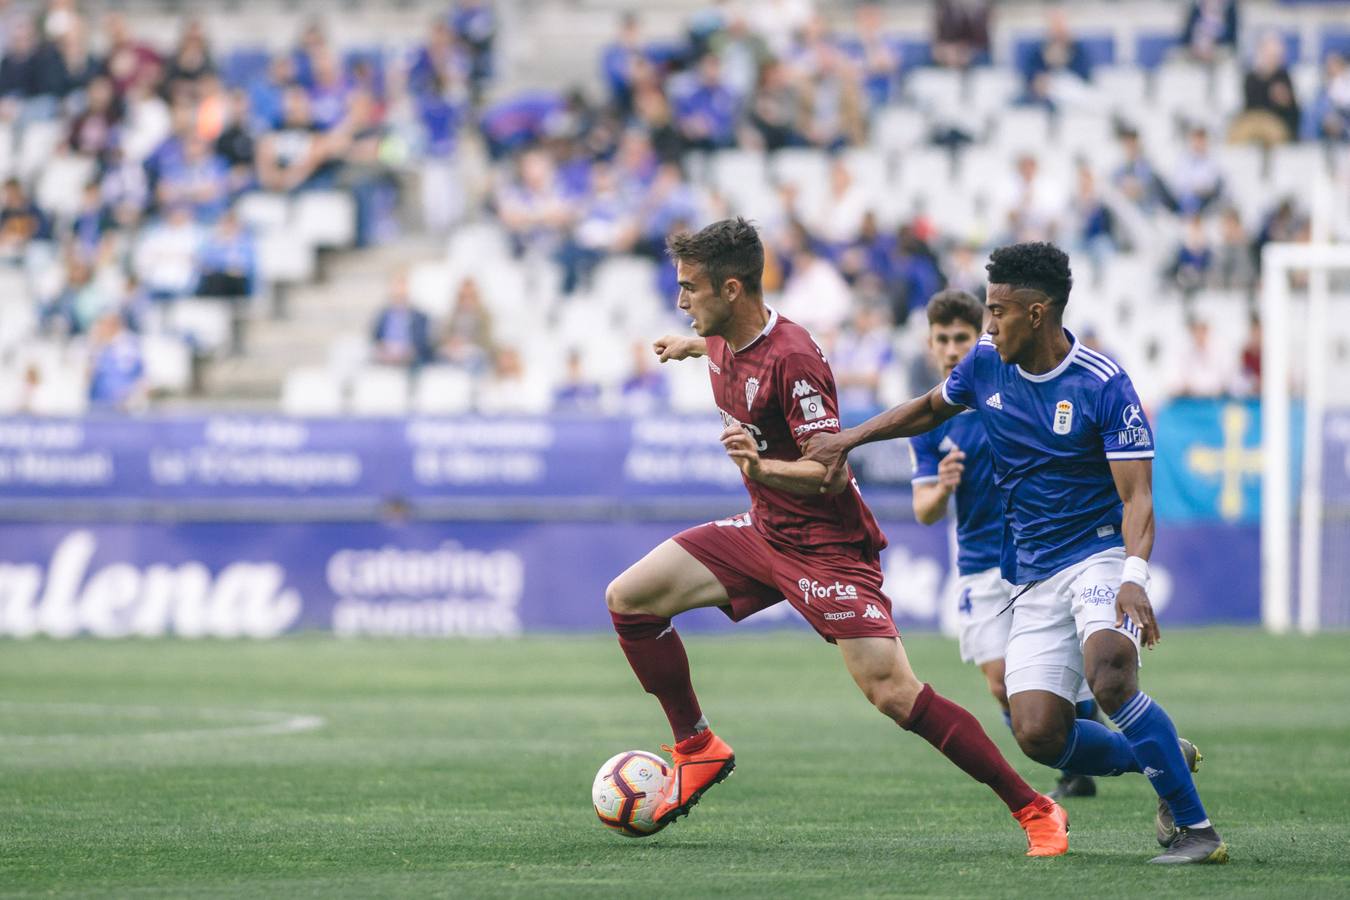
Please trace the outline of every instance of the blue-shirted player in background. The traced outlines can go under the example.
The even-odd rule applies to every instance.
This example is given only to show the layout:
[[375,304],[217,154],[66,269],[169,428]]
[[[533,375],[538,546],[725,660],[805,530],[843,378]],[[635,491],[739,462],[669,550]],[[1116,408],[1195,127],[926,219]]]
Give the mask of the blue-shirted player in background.
[[[1072,284],[1067,255],[1049,243],[1025,243],[1001,248],[993,253],[988,267],[988,333],[939,387],[843,432],[813,438],[806,455],[826,466],[828,483],[855,445],[925,433],[967,409],[976,409],[985,425],[994,459],[996,481],[1015,544],[1015,559],[1004,558],[1004,575],[1017,587],[1005,675],[1015,737],[1029,758],[1082,774],[1109,775],[1143,772],[1158,795],[1157,838],[1166,850],[1151,861],[1166,864],[1224,863],[1229,853],[1201,803],[1192,775],[1199,755],[1181,740],[1163,707],[1138,688],[1139,646],[1155,646],[1160,634],[1146,590],[1154,530],[1151,488],[1152,432],[1129,378],[1112,360],[1083,346],[1061,324]],[[1120,732],[1074,715],[1074,701],[1083,678]]]
[[[1011,609],[1014,588],[1003,576],[1000,568],[1005,526],[995,481],[992,455],[983,423],[978,415],[968,411],[909,441],[913,467],[913,508],[918,522],[933,526],[947,515],[951,499],[955,497],[955,561],[959,649],[962,660],[979,667],[1007,725],[1012,723],[1004,680],[1005,655],[1013,617]],[[961,290],[946,290],[933,295],[925,309],[929,325],[928,346],[933,363],[945,378],[968,353],[984,331],[984,306],[975,296]],[[1065,771],[1050,796],[1055,799],[1095,796],[1096,786],[1093,777]],[[1097,719],[1097,706],[1086,683],[1080,689],[1075,707],[1078,717]]]

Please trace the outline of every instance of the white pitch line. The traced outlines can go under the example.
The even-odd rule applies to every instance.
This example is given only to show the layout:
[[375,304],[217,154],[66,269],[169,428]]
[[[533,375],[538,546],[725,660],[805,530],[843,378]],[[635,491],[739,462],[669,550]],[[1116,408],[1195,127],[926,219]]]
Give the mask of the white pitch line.
[[323,727],[326,722],[321,716],[262,710],[152,706],[123,706],[107,704],[25,702],[21,701],[0,701],[0,713],[6,711],[41,710],[87,716],[116,716],[124,718],[161,719],[180,715],[227,721],[254,719],[252,724],[225,725],[221,727],[189,728],[108,734],[92,733],[73,733],[42,735],[11,735],[0,732],[0,744],[24,744],[81,742],[93,739],[167,739],[279,735],[305,732]]

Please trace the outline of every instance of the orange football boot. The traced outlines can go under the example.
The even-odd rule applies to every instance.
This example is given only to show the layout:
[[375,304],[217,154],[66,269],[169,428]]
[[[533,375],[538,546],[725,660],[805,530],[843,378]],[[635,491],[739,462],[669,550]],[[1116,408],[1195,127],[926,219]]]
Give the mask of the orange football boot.
[[1036,799],[1012,815],[1026,832],[1028,843],[1027,857],[1045,857],[1065,854],[1069,848],[1068,836],[1069,824],[1068,814],[1063,807],[1044,795],[1039,795]]
[[680,816],[686,815],[708,789],[728,777],[735,768],[734,750],[708,729],[692,737],[677,743],[674,748],[663,745],[662,749],[672,755],[672,774],[669,792],[658,806],[653,810],[652,817],[658,826],[668,825]]

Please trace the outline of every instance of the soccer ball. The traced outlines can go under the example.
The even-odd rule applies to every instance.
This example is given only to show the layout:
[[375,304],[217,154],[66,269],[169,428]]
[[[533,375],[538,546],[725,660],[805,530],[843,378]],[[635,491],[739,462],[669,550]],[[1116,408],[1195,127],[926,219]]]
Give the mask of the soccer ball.
[[650,816],[667,789],[671,775],[670,767],[662,757],[644,751],[632,750],[616,754],[601,766],[593,782],[592,797],[596,814],[605,826],[628,837],[644,837],[659,831],[665,825],[657,825]]

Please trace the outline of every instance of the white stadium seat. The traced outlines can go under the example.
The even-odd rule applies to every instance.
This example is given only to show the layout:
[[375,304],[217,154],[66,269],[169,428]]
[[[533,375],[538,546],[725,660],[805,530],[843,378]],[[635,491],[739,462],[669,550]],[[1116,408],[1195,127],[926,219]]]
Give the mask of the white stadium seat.
[[457,415],[470,411],[473,403],[473,378],[459,367],[435,365],[422,368],[416,376],[412,409],[419,415]]
[[295,416],[335,416],[342,413],[343,402],[341,382],[326,368],[298,368],[287,373],[282,389],[281,408],[285,414]]
[[354,246],[357,237],[356,206],[353,197],[348,193],[340,191],[301,192],[293,201],[291,226],[301,238],[314,246],[328,248],[342,248]]
[[209,355],[228,348],[231,339],[234,311],[230,301],[217,298],[183,298],[173,302],[168,311],[166,324],[169,330],[190,340],[201,353]]
[[141,337],[140,343],[146,380],[151,390],[175,393],[186,393],[192,384],[192,354],[188,345],[180,338],[161,334],[146,334]]
[[357,371],[352,378],[349,408],[353,414],[365,416],[390,416],[403,415],[408,411],[410,399],[410,376],[406,369],[387,366],[367,366]]

